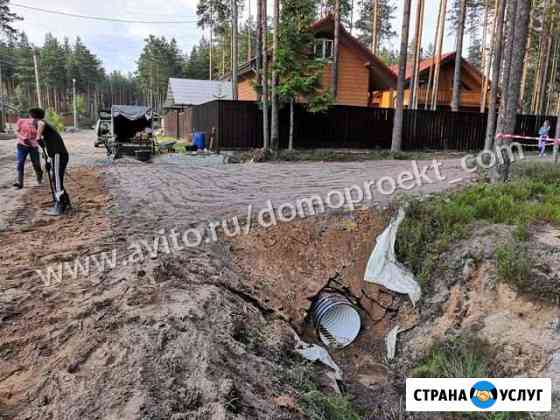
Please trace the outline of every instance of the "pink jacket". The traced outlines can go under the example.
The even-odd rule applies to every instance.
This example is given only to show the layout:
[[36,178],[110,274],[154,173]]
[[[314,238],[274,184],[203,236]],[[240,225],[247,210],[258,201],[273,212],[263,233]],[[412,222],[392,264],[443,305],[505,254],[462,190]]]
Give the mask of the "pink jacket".
[[33,118],[19,118],[16,123],[16,129],[18,142],[17,143],[26,147],[38,148],[38,143],[36,139],[37,134],[37,130],[33,122]]

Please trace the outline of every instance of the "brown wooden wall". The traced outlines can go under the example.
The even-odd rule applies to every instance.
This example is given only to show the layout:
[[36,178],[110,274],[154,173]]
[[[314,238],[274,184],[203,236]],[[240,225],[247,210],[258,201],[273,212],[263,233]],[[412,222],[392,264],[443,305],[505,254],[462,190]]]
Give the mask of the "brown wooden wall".
[[[369,86],[369,71],[365,64],[364,60],[357,51],[349,46],[345,43],[341,42],[339,67],[337,105],[368,106]],[[242,78],[238,84],[239,100],[244,101],[248,100],[252,101],[256,100],[256,93],[252,84],[255,76],[253,72]],[[322,83],[323,87],[328,89],[331,85],[332,75],[331,64],[325,66],[323,74]]]
[[244,78],[238,83],[238,94],[239,100],[246,101],[248,100],[253,101],[257,99],[256,93],[252,83],[254,77],[254,73],[251,73],[252,77]]
[[[355,49],[351,48],[345,43],[341,41],[338,81],[338,90],[336,104],[339,105],[362,106],[368,106],[369,86],[369,71],[364,60]],[[323,75],[323,86],[327,88],[331,87],[332,73],[332,68],[330,64],[325,67]]]
[[[462,82],[470,89],[461,88],[460,106],[464,109],[470,108],[477,109],[480,107],[481,93],[481,83],[463,66],[461,74]],[[438,88],[438,106],[446,108],[451,106],[453,84],[454,68],[454,61],[443,65],[441,69],[440,78]],[[394,99],[396,91],[384,91],[379,107],[387,108],[391,108],[395,106]],[[423,109],[423,105],[426,99],[426,86],[420,86],[418,97],[419,108]],[[410,90],[406,88],[404,98],[404,105],[408,106],[410,102]],[[428,99],[428,103],[432,99]]]
[[192,133],[192,108],[187,108],[183,111],[171,110],[166,113],[163,119],[164,127],[164,135],[183,139],[190,140]]

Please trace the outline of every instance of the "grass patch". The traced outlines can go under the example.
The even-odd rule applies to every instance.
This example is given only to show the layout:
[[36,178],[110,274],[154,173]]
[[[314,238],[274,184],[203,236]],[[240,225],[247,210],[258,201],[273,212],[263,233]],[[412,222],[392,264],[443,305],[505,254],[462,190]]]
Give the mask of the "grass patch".
[[528,289],[528,283],[530,272],[530,264],[527,246],[519,243],[505,245],[497,249],[496,253],[497,259],[497,268],[498,280],[511,284],[518,290],[524,290]]
[[[421,360],[410,376],[414,377],[435,378],[478,378],[508,376],[507,373],[497,371],[493,363],[498,350],[492,346],[487,341],[471,335],[465,336],[457,337],[445,342],[441,342],[433,346],[431,350],[425,358]],[[448,419],[480,419],[503,420],[523,420],[527,418],[527,413],[476,413],[461,413],[454,414],[448,412]]]
[[528,225],[536,221],[560,224],[560,168],[551,163],[521,165],[516,167],[514,180],[509,183],[491,184],[478,184],[456,193],[442,195],[427,201],[410,201],[407,216],[399,231],[396,250],[399,260],[408,266],[417,276],[422,284],[426,285],[438,264],[440,255],[448,249],[451,242],[465,238],[471,230],[472,223],[485,222],[493,224],[505,224],[515,226],[514,236],[519,241],[526,241],[528,237]]
[[452,339],[446,342],[436,344],[431,350],[427,357],[424,358],[413,371],[412,377],[431,378],[462,378],[492,377],[494,373],[491,362],[495,353],[488,342],[477,338],[468,336],[470,337],[460,337]]
[[318,391],[312,391],[303,395],[303,396],[300,400],[300,405],[307,417],[312,420],[360,420],[361,418],[354,409],[350,401],[343,396],[337,395],[327,395]]
[[276,381],[279,386],[284,386],[288,384],[296,391],[298,400],[298,405],[309,419],[314,420],[360,420],[361,416],[355,411],[350,400],[345,395],[331,394],[327,394],[320,391],[316,380],[317,376],[322,374],[316,364],[314,364],[304,359],[298,353],[293,353],[283,360],[283,367],[275,373]]
[[[320,149],[302,150],[281,150],[277,152],[269,152],[264,154],[261,149],[247,151],[240,154],[241,163],[253,160],[258,162],[267,161],[273,161],[301,162],[305,161],[316,162],[327,162],[331,161],[335,162],[354,161],[389,160],[429,160],[437,158],[444,158],[449,157],[449,154],[444,152],[392,152],[389,150],[369,150],[357,151],[335,150]],[[463,154],[454,153],[458,156]]]

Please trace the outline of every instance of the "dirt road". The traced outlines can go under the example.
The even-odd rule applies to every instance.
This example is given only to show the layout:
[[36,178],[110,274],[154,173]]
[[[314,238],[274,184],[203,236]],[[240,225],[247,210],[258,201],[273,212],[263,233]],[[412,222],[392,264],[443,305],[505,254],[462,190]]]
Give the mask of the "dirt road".
[[[0,419],[300,419],[301,414],[285,396],[297,395],[295,381],[285,375],[292,368],[293,327],[251,294],[243,273],[235,271],[228,251],[222,242],[171,256],[164,255],[133,266],[123,266],[44,285],[34,272],[47,264],[67,263],[96,251],[124,248],[130,236],[152,236],[155,231],[245,213],[249,204],[257,209],[270,199],[276,205],[385,177],[398,177],[403,170],[410,170],[410,161],[377,161],[357,163],[317,163],[221,165],[220,160],[167,155],[147,164],[125,159],[109,165],[102,149],[94,149],[91,131],[64,136],[72,157],[67,185],[77,211],[59,220],[48,219],[44,214],[50,200],[47,185],[35,187],[28,166],[25,190],[15,191],[12,186],[15,162],[13,141],[0,142],[0,252],[3,256],[0,275]],[[423,186],[416,191],[426,193],[457,186],[448,182],[464,175],[458,161],[445,161],[440,172],[448,179]],[[386,205],[392,196],[377,196],[374,201]]]

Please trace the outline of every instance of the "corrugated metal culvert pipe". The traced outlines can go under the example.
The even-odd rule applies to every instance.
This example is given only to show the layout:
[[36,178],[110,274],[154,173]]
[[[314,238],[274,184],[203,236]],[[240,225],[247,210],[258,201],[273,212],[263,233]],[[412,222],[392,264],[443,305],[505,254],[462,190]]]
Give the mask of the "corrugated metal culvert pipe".
[[313,323],[319,337],[323,343],[330,347],[341,348],[346,347],[354,341],[360,332],[361,326],[361,321],[359,313],[352,303],[346,297],[339,293],[329,291],[320,293],[312,304],[310,311]]

